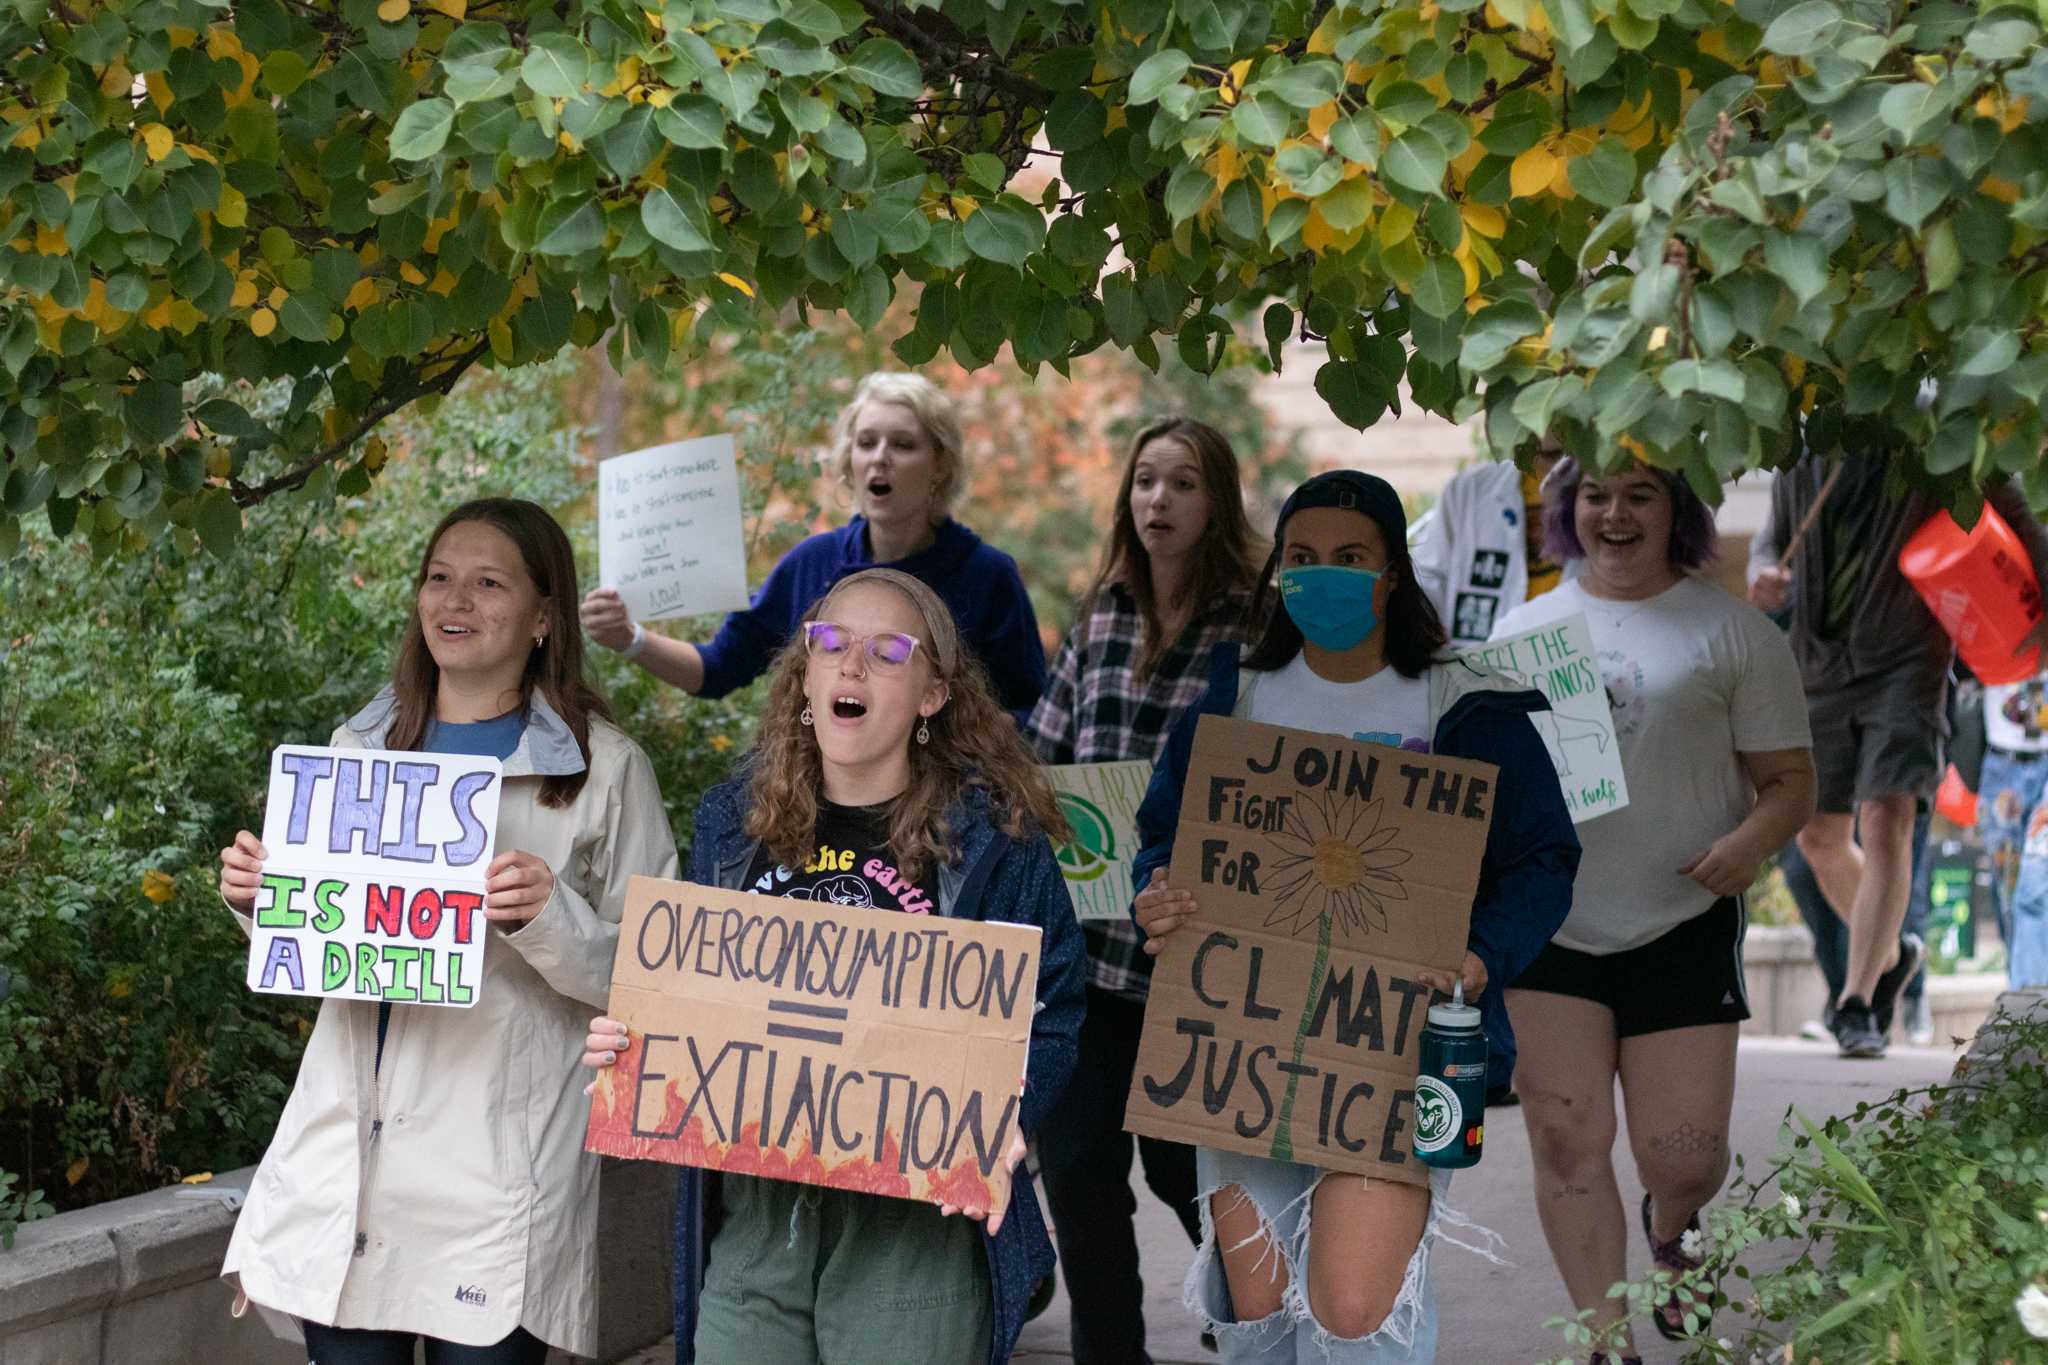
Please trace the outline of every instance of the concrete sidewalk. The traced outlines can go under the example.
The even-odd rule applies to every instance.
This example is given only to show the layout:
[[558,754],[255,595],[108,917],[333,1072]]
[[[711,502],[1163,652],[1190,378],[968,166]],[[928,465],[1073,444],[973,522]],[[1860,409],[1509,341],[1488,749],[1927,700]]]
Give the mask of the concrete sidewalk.
[[[1442,1312],[1439,1360],[1463,1365],[1515,1365],[1562,1356],[1563,1337],[1543,1324],[1571,1308],[1547,1250],[1532,1202],[1530,1148],[1519,1108],[1489,1114],[1486,1159],[1479,1167],[1458,1176],[1452,1202],[1507,1241],[1506,1266],[1496,1266],[1453,1247],[1442,1248],[1433,1264]],[[1795,1104],[1809,1116],[1844,1114],[1861,1102],[1947,1077],[1958,1054],[1955,1050],[1897,1048],[1882,1062],[1851,1062],[1836,1058],[1833,1046],[1782,1039],[1745,1039],[1741,1045],[1732,1145],[1755,1168],[1774,1154],[1786,1110]],[[1151,1352],[1159,1365],[1203,1365],[1216,1359],[1200,1345],[1197,1325],[1180,1304],[1180,1285],[1192,1255],[1178,1224],[1139,1183],[1139,1229],[1147,1281],[1144,1306]],[[1069,1360],[1066,1296],[1063,1289],[1051,1308],[1024,1330],[1015,1359],[1023,1363]],[[1617,1145],[1617,1171],[1631,1232],[1630,1274],[1641,1274],[1647,1258],[1635,1220],[1642,1192],[1627,1155],[1625,1130]],[[1637,1341],[1649,1365],[1676,1361],[1680,1353],[1643,1324]],[[670,1365],[673,1343],[664,1343],[633,1357],[629,1365]],[[1774,1264],[1768,1253],[1748,1258],[1752,1269]]]

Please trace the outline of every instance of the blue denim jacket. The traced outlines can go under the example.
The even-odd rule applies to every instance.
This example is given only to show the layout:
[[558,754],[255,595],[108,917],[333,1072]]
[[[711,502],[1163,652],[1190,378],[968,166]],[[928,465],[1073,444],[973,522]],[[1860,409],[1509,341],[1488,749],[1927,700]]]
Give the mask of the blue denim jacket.
[[[948,814],[961,853],[958,863],[939,868],[939,912],[950,917],[1031,925],[1043,930],[1037,999],[1019,1122],[1028,1139],[1062,1091],[1076,1063],[1078,1034],[1085,1009],[1082,936],[1049,842],[1040,835],[1013,841],[990,822],[986,798],[977,793]],[[996,1237],[984,1237],[994,1305],[989,1365],[1004,1365],[1014,1347],[1032,1289],[1054,1266],[1053,1250],[1026,1169],[1020,1165],[1013,1177],[1009,1209]],[[697,809],[694,841],[684,875],[694,883],[738,889],[759,846],[743,830],[743,783],[731,780],[707,792]],[[677,1365],[690,1365],[705,1263],[704,1194],[707,1172],[685,1167],[679,1181],[674,1223],[673,1294]]]

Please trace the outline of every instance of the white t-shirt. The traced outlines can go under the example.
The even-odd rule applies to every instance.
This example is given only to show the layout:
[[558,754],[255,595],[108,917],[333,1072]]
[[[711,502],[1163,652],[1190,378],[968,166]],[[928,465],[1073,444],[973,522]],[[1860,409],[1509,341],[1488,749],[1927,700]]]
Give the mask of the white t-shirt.
[[1299,653],[1288,665],[1258,680],[1243,718],[1261,723],[1335,735],[1427,753],[1433,739],[1429,725],[1429,686],[1427,677],[1405,678],[1390,666],[1359,682],[1337,683],[1318,677],[1309,667],[1304,656]]
[[2019,683],[1986,686],[1984,697],[1985,738],[1991,747],[2010,753],[2048,753],[2048,674]]
[[1495,638],[1527,631],[1574,613],[1586,613],[1612,711],[1631,804],[1577,826],[1583,849],[1571,911],[1555,941],[1568,949],[1605,955],[1643,945],[1713,906],[1715,894],[1679,871],[1749,815],[1755,792],[1737,755],[1811,747],[1806,702],[1798,667],[1785,636],[1758,610],[1701,579],[1686,578],[1652,599],[1622,602],[1593,597],[1579,580],[1566,583],[1503,617]]

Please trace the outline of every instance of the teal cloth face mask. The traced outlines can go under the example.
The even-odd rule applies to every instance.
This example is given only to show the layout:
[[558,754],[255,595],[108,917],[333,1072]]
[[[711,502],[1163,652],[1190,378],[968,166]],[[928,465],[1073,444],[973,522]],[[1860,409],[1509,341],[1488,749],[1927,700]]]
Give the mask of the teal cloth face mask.
[[1380,572],[1345,566],[1306,565],[1283,568],[1277,581],[1285,610],[1308,641],[1327,651],[1349,650],[1367,638],[1378,623],[1375,604],[1375,592]]

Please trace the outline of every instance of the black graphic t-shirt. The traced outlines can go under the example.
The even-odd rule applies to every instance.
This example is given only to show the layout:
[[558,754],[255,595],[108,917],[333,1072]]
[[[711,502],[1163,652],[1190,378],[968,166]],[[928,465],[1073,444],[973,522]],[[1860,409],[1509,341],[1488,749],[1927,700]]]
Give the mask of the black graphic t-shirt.
[[815,851],[801,870],[776,865],[765,849],[757,854],[749,870],[745,888],[756,893],[917,914],[935,913],[934,898],[900,872],[887,846],[892,803],[861,807],[842,806],[820,798]]

